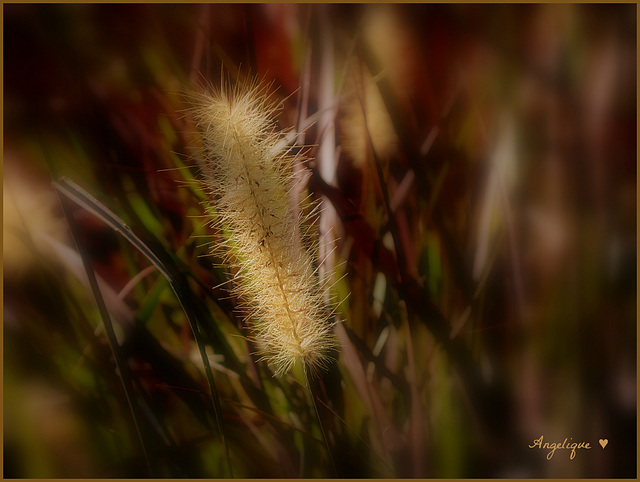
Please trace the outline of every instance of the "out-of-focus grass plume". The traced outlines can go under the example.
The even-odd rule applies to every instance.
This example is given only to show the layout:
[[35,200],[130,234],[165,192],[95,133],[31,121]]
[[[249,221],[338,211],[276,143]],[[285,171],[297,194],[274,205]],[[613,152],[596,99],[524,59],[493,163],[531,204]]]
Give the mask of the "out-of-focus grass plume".
[[[636,5],[359,5],[269,4],[155,5],[7,4],[3,6],[4,63],[3,229],[4,281],[4,477],[161,477],[183,478],[250,477],[635,477],[637,468],[636,185]],[[183,94],[205,84],[217,89],[246,77],[272,82],[278,145],[297,160],[278,166],[290,181],[277,186],[281,210],[304,222],[293,230],[313,239],[324,267],[314,261],[305,273],[330,293],[315,293],[314,303],[339,302],[328,323],[339,346],[336,362],[306,387],[296,369],[278,378],[263,360],[237,294],[228,292],[235,271],[211,244],[229,238],[229,226],[210,222],[201,175],[193,142],[198,130]],[[542,435],[547,442],[589,442],[592,450],[557,450],[549,461],[546,451],[528,447]],[[307,198],[321,207],[311,214],[298,202]],[[253,294],[260,303],[274,295],[257,288]]]

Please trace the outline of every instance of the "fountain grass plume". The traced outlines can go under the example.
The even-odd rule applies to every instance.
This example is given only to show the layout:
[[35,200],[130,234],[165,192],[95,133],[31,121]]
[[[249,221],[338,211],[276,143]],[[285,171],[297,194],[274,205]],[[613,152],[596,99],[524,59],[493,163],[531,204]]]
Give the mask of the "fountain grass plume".
[[298,360],[307,374],[314,374],[327,365],[336,346],[329,315],[315,269],[312,251],[306,247],[304,230],[309,204],[303,201],[295,206],[290,195],[295,181],[292,167],[300,158],[288,146],[275,120],[279,107],[269,92],[269,86],[257,81],[249,81],[194,95],[192,112],[202,141],[200,159],[201,181],[208,195],[208,212],[224,233],[223,245],[226,260],[233,266],[235,272],[232,290],[240,301],[241,308],[253,331],[263,359],[269,363],[277,376],[287,373]]

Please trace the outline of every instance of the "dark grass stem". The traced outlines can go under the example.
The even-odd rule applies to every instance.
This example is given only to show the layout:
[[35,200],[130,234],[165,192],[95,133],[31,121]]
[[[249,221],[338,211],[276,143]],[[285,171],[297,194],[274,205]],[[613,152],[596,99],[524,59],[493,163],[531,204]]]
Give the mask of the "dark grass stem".
[[[406,322],[407,336],[409,382],[411,406],[411,419],[410,430],[412,442],[412,456],[414,468],[414,476],[419,476],[421,469],[421,451],[423,444],[419,428],[419,416],[416,373],[411,340],[411,325],[409,321],[412,317],[412,306],[405,297],[405,289],[399,291],[401,297],[404,301],[408,313]],[[376,153],[367,123],[367,118],[363,102],[362,106],[368,142],[371,150],[387,214],[388,227],[393,237],[401,286],[405,288],[408,284],[406,257],[403,244],[392,207],[380,160]]]
[[[441,343],[447,354],[457,367],[472,402],[472,406],[476,409],[484,427],[491,433],[498,433],[503,439],[504,424],[499,407],[507,403],[506,396],[502,387],[491,387],[485,383],[479,368],[467,346],[459,339],[450,339],[451,324],[434,303],[427,290],[413,279],[406,287],[409,291],[406,301],[410,301],[419,316],[419,320],[432,332],[437,341]],[[410,166],[416,172],[416,181],[422,193],[432,192],[432,183],[423,163],[418,149],[412,139],[417,138],[400,113],[394,98],[388,79],[382,78],[377,85],[400,141],[400,146]],[[467,303],[472,300],[475,289],[451,234],[446,228],[442,214],[436,209],[432,211],[432,218],[441,236],[459,286]],[[380,70],[370,51],[360,41],[358,49],[372,75]],[[445,115],[451,110],[448,105]]]
[[404,246],[400,237],[391,203],[379,157],[378,157],[373,144],[367,122],[366,110],[362,102],[363,115],[365,122],[365,129],[369,146],[370,147],[380,187],[383,197],[384,204],[387,212],[387,221],[388,227],[393,237],[397,259],[398,269],[403,287],[407,283],[406,264],[406,256],[404,250]]
[[339,477],[338,471],[335,462],[327,434],[325,430],[323,422],[318,409],[316,399],[316,395],[312,387],[310,376],[305,365],[303,372],[304,371],[305,384],[311,399],[312,403],[315,413],[317,419],[321,430],[324,442],[330,461],[331,461],[334,477]]
[[115,333],[109,313],[98,285],[96,277],[86,250],[82,249],[78,227],[73,215],[69,201],[63,191],[59,190],[59,197],[63,211],[68,223],[76,248],[79,253],[96,303],[106,331],[108,340],[122,384],[138,437],[140,441],[149,475],[153,477],[155,473],[149,458],[148,442],[142,433],[140,423],[140,414],[135,401],[134,389],[128,365],[121,352]]
[[[221,407],[218,393],[210,364],[196,317],[188,302],[186,295],[176,281],[172,274],[153,251],[141,240],[135,234],[119,217],[96,199],[68,178],[63,177],[54,183],[54,187],[65,196],[60,196],[69,211],[68,217],[71,225],[70,210],[66,198],[71,199],[88,211],[92,213],[123,236],[133,246],[137,249],[165,276],[177,297],[189,322],[202,358],[206,376],[210,388],[212,405],[218,432],[223,444],[229,475],[233,478],[233,471],[230,458],[230,454],[223,427]],[[86,255],[80,250],[84,260]]]

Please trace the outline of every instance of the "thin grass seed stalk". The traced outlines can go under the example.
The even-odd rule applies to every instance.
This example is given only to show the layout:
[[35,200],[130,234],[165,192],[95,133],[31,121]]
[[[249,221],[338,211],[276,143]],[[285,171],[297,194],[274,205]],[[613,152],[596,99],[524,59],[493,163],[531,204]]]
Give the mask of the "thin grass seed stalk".
[[272,367],[276,375],[286,374],[299,359],[307,373],[314,373],[327,364],[335,345],[328,313],[312,262],[313,258],[302,242],[303,206],[293,211],[289,194],[294,182],[292,167],[297,158],[286,146],[275,124],[276,107],[267,92],[267,87],[255,82],[220,89],[210,94],[198,94],[193,112],[202,140],[201,167],[204,185],[209,195],[211,213],[225,232],[226,259],[234,266],[236,273],[232,289],[241,301],[243,310],[253,329],[263,357]]

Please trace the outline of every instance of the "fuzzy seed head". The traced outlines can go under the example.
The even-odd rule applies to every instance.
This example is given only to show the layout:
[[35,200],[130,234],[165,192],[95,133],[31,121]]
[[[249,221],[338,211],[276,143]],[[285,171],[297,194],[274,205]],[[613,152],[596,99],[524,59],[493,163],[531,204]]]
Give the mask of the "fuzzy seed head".
[[329,361],[328,355],[335,347],[332,328],[313,266],[313,259],[303,244],[301,230],[303,209],[292,210],[290,195],[294,180],[291,168],[297,158],[283,147],[283,138],[276,128],[275,119],[276,107],[263,86],[253,83],[197,96],[193,114],[202,138],[201,167],[204,185],[210,194],[211,211],[227,234],[224,243],[227,259],[236,269],[233,291],[241,301],[243,310],[250,321],[264,359],[268,361],[277,375],[285,374],[299,360],[310,374],[316,372]]

